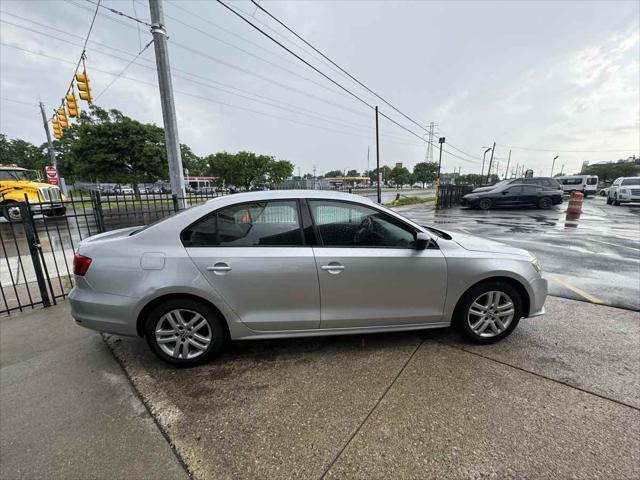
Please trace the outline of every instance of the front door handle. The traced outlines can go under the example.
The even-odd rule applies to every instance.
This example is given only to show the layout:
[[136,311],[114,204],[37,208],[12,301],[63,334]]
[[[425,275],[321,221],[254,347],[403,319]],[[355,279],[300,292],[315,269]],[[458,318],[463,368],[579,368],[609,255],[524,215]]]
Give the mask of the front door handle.
[[232,268],[227,264],[223,262],[218,262],[212,266],[208,266],[205,268],[209,271],[213,271],[215,273],[219,274],[223,274],[227,272],[232,270]]
[[321,266],[321,270],[327,271],[332,274],[337,274],[341,272],[345,267],[342,265],[336,262],[331,262],[330,264]]

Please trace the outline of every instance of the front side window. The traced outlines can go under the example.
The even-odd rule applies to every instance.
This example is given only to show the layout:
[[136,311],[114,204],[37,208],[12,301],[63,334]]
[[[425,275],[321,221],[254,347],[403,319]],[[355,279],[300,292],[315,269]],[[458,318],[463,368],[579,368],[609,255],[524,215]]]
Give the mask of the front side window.
[[204,217],[183,231],[181,237],[183,244],[188,247],[211,246],[228,246],[245,247],[268,246],[298,246],[303,244],[297,205],[297,201],[266,201],[239,204],[226,207]]
[[415,248],[415,232],[409,227],[391,216],[372,208],[353,203],[323,200],[309,200],[312,215],[324,246],[339,247],[376,247]]

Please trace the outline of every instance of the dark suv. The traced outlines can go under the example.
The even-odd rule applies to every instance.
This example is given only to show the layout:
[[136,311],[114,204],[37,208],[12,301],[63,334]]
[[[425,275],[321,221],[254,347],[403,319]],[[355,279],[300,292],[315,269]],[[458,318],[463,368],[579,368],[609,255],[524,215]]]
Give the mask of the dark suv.
[[518,185],[522,184],[531,185],[537,185],[542,187],[546,190],[558,190],[561,194],[563,191],[563,187],[556,179],[549,177],[535,177],[531,178],[516,178],[503,180],[491,186],[481,187],[474,189],[472,193],[477,193],[489,191],[507,185]]

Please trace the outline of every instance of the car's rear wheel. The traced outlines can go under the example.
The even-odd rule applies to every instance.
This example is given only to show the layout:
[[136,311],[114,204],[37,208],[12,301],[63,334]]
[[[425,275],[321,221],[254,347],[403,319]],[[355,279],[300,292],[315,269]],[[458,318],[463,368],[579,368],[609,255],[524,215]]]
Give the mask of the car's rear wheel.
[[547,197],[543,197],[538,200],[538,204],[537,206],[541,209],[550,209],[553,203],[551,198]]
[[468,290],[459,301],[454,314],[454,325],[460,333],[475,343],[486,344],[496,342],[508,336],[516,327],[522,315],[522,300],[521,295],[514,287],[507,283],[499,281],[488,281],[475,286]]
[[227,337],[221,319],[217,313],[205,303],[192,299],[170,299],[155,308],[151,311],[145,324],[145,335],[148,343],[153,352],[161,359],[171,364],[188,366],[203,363],[210,359],[222,349]]
[[488,198],[481,198],[478,205],[481,210],[486,210],[490,209],[492,205],[492,201]]

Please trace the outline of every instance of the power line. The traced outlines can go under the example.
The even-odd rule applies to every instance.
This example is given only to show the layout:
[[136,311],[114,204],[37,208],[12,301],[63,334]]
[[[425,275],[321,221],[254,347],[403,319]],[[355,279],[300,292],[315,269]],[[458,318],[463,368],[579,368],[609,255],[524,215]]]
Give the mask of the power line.
[[351,79],[383,102],[388,106],[408,120],[422,129],[427,131],[425,127],[407,115],[392,104],[355,77],[343,68],[306,40],[280,20],[260,5],[254,0],[250,1],[259,9],[265,13],[297,38],[303,42],[328,61]]
[[[350,95],[373,110],[375,108],[359,96],[348,89],[307,61],[294,52],[249,20],[229,6],[221,0],[215,0],[221,5],[265,36],[302,62]],[[424,142],[428,142],[419,135],[382,112],[379,112],[379,114],[399,127]],[[464,158],[450,152],[446,152],[450,155],[467,162],[471,162],[471,160]]]
[[140,50],[138,54],[132,59],[127,64],[115,78],[95,97],[94,102],[98,100],[127,70],[148,48],[152,44],[154,40],[152,39],[144,48]]
[[[291,123],[320,129],[349,136],[355,136],[369,139],[371,135],[367,135],[362,132],[349,132],[342,130],[338,130],[315,124],[304,122],[299,120],[281,116],[217,100],[207,97],[189,92],[178,90],[173,90],[179,94],[232,108],[286,121]],[[59,61],[59,62],[73,64],[73,61],[31,50],[15,45],[0,41],[0,45],[2,45],[28,53]],[[139,79],[125,76],[121,73],[115,73],[93,67],[94,71],[102,73],[130,81],[155,87],[157,88],[159,84]],[[388,142],[409,145],[416,145],[408,142],[400,142],[391,140]]]
[[153,26],[149,23],[138,18],[134,17],[112,8],[104,5],[100,5],[100,0],[96,3],[91,0],[84,0],[94,5],[98,8],[102,8],[120,16],[124,17],[144,25],[148,26],[150,28]]

